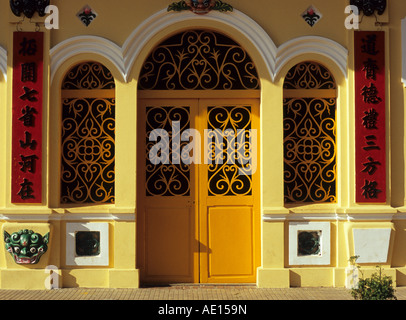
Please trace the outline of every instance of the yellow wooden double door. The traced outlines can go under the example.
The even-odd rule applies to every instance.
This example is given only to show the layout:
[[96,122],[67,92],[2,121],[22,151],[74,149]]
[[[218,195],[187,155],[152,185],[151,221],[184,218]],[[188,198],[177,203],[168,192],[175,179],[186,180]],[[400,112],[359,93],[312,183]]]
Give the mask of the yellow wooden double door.
[[256,270],[260,263],[260,213],[259,132],[259,101],[255,99],[140,99],[138,103],[137,224],[137,261],[142,283],[252,283],[256,281]]

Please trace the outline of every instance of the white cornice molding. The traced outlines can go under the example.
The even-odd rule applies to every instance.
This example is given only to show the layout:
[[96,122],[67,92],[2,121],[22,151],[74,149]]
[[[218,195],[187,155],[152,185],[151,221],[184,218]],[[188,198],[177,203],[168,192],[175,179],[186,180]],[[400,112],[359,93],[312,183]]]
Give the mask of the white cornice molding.
[[135,221],[135,213],[130,214],[130,213],[115,214],[109,213],[80,213],[58,214],[48,214],[44,213],[26,214],[20,213],[22,214],[8,214],[0,214],[0,221],[6,221],[10,222],[15,221],[33,221],[37,222],[56,221]]
[[406,215],[397,214],[391,213],[358,213],[360,214],[352,213],[292,213],[288,214],[263,214],[262,219],[265,222],[295,221],[349,221],[347,222],[356,221],[391,221],[395,219],[399,220],[406,219]]
[[273,81],[280,70],[289,60],[301,54],[308,53],[314,53],[324,55],[337,65],[346,77],[347,73],[347,61],[348,51],[335,41],[323,37],[311,36],[300,37],[289,41],[277,48],[272,40],[263,28],[251,18],[238,10],[228,13],[222,13],[213,11],[206,15],[198,16],[189,11],[179,13],[169,12],[164,8],[147,19],[133,31],[124,43],[122,48],[110,41],[100,37],[87,35],[74,37],[66,40],[53,47],[50,52],[51,58],[51,82],[59,67],[68,59],[78,54],[91,53],[96,53],[110,60],[117,68],[126,81],[141,51],[152,38],[170,26],[184,21],[188,21],[190,28],[197,27],[203,22],[214,22],[229,26],[248,39],[257,50],[266,65],[268,74]]
[[262,219],[265,222],[292,221],[331,221],[346,220],[346,216],[340,214],[332,213],[290,213],[288,214],[263,214]]
[[402,46],[402,81],[405,87],[406,87],[406,16],[401,22],[401,28]]
[[2,72],[4,79],[7,80],[7,52],[4,48],[0,47],[0,72]]

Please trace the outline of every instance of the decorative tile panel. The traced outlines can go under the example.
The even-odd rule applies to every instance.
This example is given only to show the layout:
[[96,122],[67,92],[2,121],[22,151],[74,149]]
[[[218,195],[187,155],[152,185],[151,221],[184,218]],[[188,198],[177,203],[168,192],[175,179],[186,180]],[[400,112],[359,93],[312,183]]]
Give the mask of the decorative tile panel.
[[100,253],[100,231],[78,231],[75,235],[75,251],[77,256],[98,256]]
[[66,265],[73,266],[109,266],[109,223],[75,223],[71,222],[66,224]]
[[86,5],[77,13],[77,16],[83,24],[87,27],[91,24],[98,15],[90,6]]
[[289,265],[330,265],[330,222],[290,222],[289,227]]
[[317,23],[318,23],[321,18],[322,18],[322,14],[313,6],[309,6],[301,15],[308,25],[312,27]]
[[319,256],[321,253],[321,232],[320,230],[314,231],[305,231],[301,230],[303,231],[298,231],[298,253],[297,251],[298,256]]

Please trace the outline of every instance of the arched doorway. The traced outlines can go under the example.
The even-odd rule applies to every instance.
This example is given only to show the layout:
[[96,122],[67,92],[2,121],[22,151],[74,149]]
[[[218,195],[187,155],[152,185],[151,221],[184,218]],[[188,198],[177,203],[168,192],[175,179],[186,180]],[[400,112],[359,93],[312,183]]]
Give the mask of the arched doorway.
[[256,268],[260,265],[260,212],[259,111],[260,83],[255,66],[248,54],[240,45],[223,34],[209,30],[194,30],[175,34],[156,46],[143,65],[138,82],[137,185],[137,263],[143,283],[169,283],[180,282],[203,283],[214,282],[221,283],[256,282]]

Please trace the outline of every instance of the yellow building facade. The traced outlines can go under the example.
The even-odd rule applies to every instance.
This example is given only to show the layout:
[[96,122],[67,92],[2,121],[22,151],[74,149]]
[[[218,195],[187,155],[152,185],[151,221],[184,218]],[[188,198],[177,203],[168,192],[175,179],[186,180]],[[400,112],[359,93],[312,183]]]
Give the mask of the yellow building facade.
[[[180,283],[256,283],[258,287],[275,288],[317,286],[348,287],[351,257],[357,255],[359,263],[367,270],[381,264],[399,287],[406,284],[405,127],[406,83],[406,6],[402,0],[393,0],[384,7],[369,8],[358,2],[359,16],[355,16],[349,0],[321,1],[291,0],[287,3],[259,0],[199,1],[172,2],[163,0],[148,2],[124,0],[115,5],[105,0],[82,2],[53,0],[44,15],[38,7],[30,19],[25,8],[16,8],[5,0],[0,1],[0,222],[4,241],[0,248],[0,289],[44,289],[50,286],[77,287],[137,288],[145,284]],[[387,162],[370,161],[367,168],[373,182],[371,162],[382,173],[379,195],[359,184],[358,131],[357,102],[357,55],[368,47],[357,48],[357,31],[383,35],[384,44],[374,51],[384,59],[377,76],[383,78],[380,115],[385,128],[378,128],[385,145],[379,154]],[[31,187],[16,179],[15,168],[27,177],[36,170],[28,154],[12,156],[24,141],[13,131],[15,120],[27,120],[31,98],[28,85],[42,78],[42,107],[40,133],[42,148],[36,157],[37,185]],[[25,43],[16,41],[16,32],[29,42],[31,33],[43,33],[42,69],[24,69],[32,65],[27,55],[22,56]],[[25,89],[24,113],[18,119],[16,102],[22,82]],[[17,75],[19,53],[21,57],[21,69],[32,73]],[[29,143],[28,127],[22,128]],[[17,194],[12,188],[22,186]],[[39,190],[41,196],[32,201]]]

